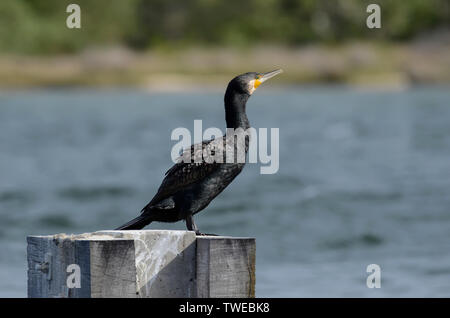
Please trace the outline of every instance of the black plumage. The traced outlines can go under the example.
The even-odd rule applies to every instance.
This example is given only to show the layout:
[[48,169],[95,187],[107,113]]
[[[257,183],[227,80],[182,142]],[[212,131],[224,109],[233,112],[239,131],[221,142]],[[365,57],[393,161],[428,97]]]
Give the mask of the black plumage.
[[[245,155],[248,151],[249,139],[245,132],[250,126],[246,113],[246,103],[253,92],[262,82],[280,73],[281,69],[262,74],[253,72],[243,74],[234,78],[228,85],[224,99],[226,124],[228,128],[237,129],[237,137],[228,134],[222,137],[193,145],[182,154],[177,163],[166,172],[165,177],[156,194],[153,198],[142,210],[140,215],[136,218],[117,228],[116,230],[124,230],[141,229],[153,221],[168,222],[174,222],[185,219],[188,230],[201,234],[193,221],[193,215],[206,208],[211,201],[227,187],[242,170],[245,164]],[[227,161],[226,154],[233,147],[234,155]],[[238,156],[240,150],[244,158]]]

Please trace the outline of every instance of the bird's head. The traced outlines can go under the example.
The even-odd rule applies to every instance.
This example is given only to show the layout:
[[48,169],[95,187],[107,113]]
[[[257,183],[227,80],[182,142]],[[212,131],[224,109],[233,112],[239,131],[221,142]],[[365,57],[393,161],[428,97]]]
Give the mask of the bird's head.
[[271,71],[266,73],[262,73],[250,72],[242,74],[236,77],[229,83],[229,87],[232,87],[233,89],[249,95],[253,93],[258,86],[267,80],[283,72],[281,68],[277,70]]

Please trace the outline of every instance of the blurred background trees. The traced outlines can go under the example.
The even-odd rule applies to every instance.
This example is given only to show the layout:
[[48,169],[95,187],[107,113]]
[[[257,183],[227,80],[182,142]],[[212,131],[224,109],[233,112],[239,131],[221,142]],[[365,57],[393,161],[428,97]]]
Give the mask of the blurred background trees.
[[[77,52],[87,47],[110,45],[121,45],[140,50],[163,46],[222,46],[243,47],[258,44],[270,44],[292,46],[308,43],[323,42],[331,43],[364,38],[368,36],[384,41],[405,41],[432,30],[450,27],[450,0],[379,0],[375,1],[355,0],[193,0],[52,0],[1,0],[0,5],[0,51],[10,53],[35,54],[53,54]],[[380,4],[382,11],[382,28],[378,30],[371,30],[365,27],[367,5],[374,2]],[[65,10],[69,3],[78,3],[82,11],[82,27],[79,31],[66,29],[65,22],[68,15]]]

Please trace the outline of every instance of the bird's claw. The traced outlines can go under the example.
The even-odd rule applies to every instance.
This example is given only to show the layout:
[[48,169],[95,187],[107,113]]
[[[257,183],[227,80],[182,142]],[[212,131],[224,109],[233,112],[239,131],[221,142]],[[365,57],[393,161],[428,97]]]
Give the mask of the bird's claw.
[[196,236],[220,236],[216,234],[205,233],[202,233],[198,231],[196,232]]

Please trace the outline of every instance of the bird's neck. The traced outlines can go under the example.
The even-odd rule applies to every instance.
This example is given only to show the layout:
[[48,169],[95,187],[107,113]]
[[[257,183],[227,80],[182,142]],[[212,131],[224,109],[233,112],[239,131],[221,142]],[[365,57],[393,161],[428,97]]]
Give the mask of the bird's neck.
[[225,112],[226,122],[227,128],[242,128],[245,130],[249,128],[250,124],[246,114],[246,103],[250,95],[243,93],[239,93],[233,90],[227,89],[225,96]]

